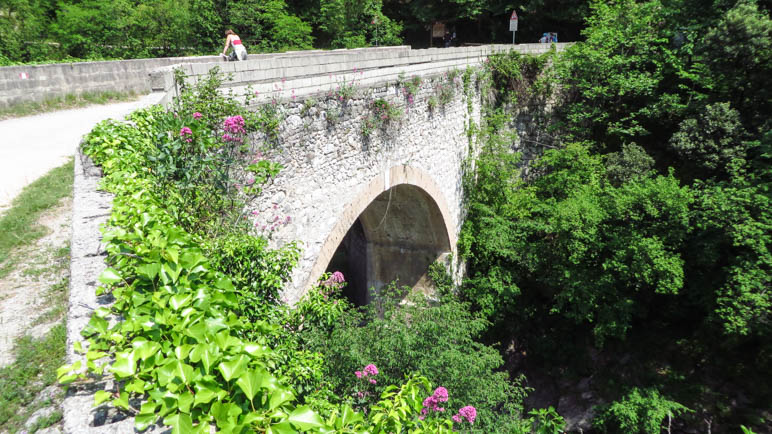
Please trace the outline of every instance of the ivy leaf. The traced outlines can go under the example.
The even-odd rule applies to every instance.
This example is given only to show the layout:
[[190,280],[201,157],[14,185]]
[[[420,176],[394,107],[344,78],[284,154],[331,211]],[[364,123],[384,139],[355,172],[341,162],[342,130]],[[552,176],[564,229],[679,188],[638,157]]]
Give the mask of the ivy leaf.
[[137,275],[143,276],[151,280],[152,280],[157,276],[160,271],[161,267],[159,263],[151,263],[145,264],[140,266],[136,268]]
[[290,434],[297,433],[297,429],[296,429],[288,422],[285,421],[280,423],[272,425],[266,429],[266,434]]
[[224,378],[228,381],[236,377],[241,375],[245,370],[247,365],[247,359],[244,355],[239,356],[239,357],[226,362],[221,362],[218,367]]
[[161,349],[160,345],[156,342],[145,340],[136,340],[131,344],[136,354],[140,360],[145,360],[155,354]]
[[177,403],[179,410],[185,413],[190,413],[191,406],[194,402],[194,396],[189,392],[183,392],[178,398]]
[[294,399],[294,394],[288,390],[282,389],[277,389],[271,393],[269,404],[269,411],[277,408],[286,402],[290,401]]
[[193,367],[178,360],[174,366],[175,375],[182,380],[183,384],[189,385],[193,378],[194,373],[194,369]]
[[203,343],[196,345],[190,353],[189,357],[191,362],[196,363],[200,362],[204,365],[205,373],[209,374],[212,363],[216,360],[216,356],[212,350],[211,344],[206,344]]
[[106,391],[100,390],[95,393],[94,398],[94,405],[92,406],[96,407],[107,401],[111,399],[112,395],[111,393]]
[[214,398],[218,396],[215,389],[213,389],[207,384],[203,384],[199,383],[195,385],[196,391],[194,398],[194,405],[197,405],[203,403],[205,404],[211,402]]
[[115,362],[107,369],[115,374],[118,378],[125,378],[130,376],[134,374],[136,362],[135,357],[135,353],[133,351],[129,352],[117,353]]
[[319,415],[307,406],[302,406],[297,408],[292,412],[290,414],[287,420],[294,426],[300,430],[304,431],[323,426],[324,424]]
[[158,417],[155,413],[143,414],[141,413],[135,416],[135,427],[137,431],[143,431],[147,429],[150,425],[154,424]]
[[187,434],[193,432],[193,426],[191,416],[188,414],[182,413],[178,413],[170,416],[167,416],[164,420],[164,424],[172,427],[172,434]]
[[122,279],[118,271],[112,268],[107,268],[102,272],[98,278],[98,281],[106,285],[113,284],[122,281]]
[[188,303],[193,297],[189,294],[177,294],[169,298],[169,303],[173,310],[177,311]]
[[253,400],[259,389],[259,385],[261,378],[261,374],[257,371],[248,371],[239,377],[236,384],[238,385],[248,398],[251,402]]

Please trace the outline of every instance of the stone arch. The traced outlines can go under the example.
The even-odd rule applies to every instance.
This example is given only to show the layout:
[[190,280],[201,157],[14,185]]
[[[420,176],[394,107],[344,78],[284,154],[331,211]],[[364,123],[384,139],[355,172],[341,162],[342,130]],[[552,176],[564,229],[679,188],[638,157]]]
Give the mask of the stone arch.
[[[418,269],[423,268],[419,274],[423,274],[429,263],[454,250],[456,243],[456,223],[442,192],[429,174],[420,169],[405,165],[392,167],[374,178],[344,209],[325,241],[303,286],[305,292],[324,273],[342,242],[353,237],[367,243],[368,259],[372,265],[367,272],[368,287],[373,286],[377,287],[389,282],[382,279],[392,271],[383,267],[402,267],[408,279],[401,277],[401,283],[416,287]],[[389,256],[386,266],[376,259]],[[412,222],[419,226],[410,228],[404,227]],[[364,304],[365,300],[360,300],[358,304]]]

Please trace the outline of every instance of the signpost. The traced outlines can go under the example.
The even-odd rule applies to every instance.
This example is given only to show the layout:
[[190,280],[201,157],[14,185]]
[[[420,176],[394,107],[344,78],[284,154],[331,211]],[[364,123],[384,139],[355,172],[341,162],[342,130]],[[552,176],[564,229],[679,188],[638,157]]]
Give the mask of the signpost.
[[509,30],[513,32],[513,46],[515,43],[515,34],[518,29],[518,15],[517,17],[516,11],[513,10],[513,11],[510,18],[509,25]]

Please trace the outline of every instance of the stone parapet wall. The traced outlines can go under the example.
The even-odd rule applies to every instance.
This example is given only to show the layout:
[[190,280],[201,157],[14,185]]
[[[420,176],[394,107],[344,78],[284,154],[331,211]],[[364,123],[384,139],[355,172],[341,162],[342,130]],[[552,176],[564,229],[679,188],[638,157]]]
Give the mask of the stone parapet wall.
[[201,62],[209,63],[218,61],[218,56],[208,56],[204,57],[167,58],[68,63],[0,67],[0,108],[7,107],[18,103],[43,101],[48,98],[88,92],[110,91],[147,93],[151,91],[147,77],[150,71],[164,66],[184,62],[192,63]]
[[[540,54],[551,50],[552,44],[529,44],[511,45],[500,44],[468,47],[413,49],[406,46],[311,52],[301,55],[270,58],[255,58],[250,56],[249,60],[241,62],[187,64],[161,68],[150,73],[153,91],[166,93],[162,103],[169,104],[178,93],[175,86],[173,69],[180,68],[188,83],[194,83],[217,66],[221,72],[231,75],[223,87],[239,96],[248,93],[256,96],[251,102],[259,104],[273,99],[285,100],[329,92],[345,84],[356,82],[361,86],[371,86],[398,79],[399,74],[438,74],[454,68],[462,69],[479,64],[492,53],[514,50],[526,54]],[[554,44],[558,51],[564,50],[570,43]]]
[[[88,92],[113,91],[126,92],[151,93],[152,87],[149,75],[154,70],[183,65],[207,64],[209,68],[218,64],[228,70],[228,65],[236,65],[236,62],[226,62],[219,56],[200,56],[196,57],[180,57],[65,63],[0,67],[0,109],[18,103],[43,101],[48,98]],[[327,51],[317,50],[249,55],[250,61],[258,64],[273,59],[288,59],[316,54],[321,55],[338,53],[340,51],[361,51],[363,49]],[[386,47],[386,50],[409,50],[409,47]]]

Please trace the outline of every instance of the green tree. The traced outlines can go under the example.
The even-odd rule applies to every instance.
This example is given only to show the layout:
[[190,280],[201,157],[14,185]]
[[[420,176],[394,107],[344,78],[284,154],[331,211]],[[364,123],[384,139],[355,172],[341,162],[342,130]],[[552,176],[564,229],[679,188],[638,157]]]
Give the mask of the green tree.
[[238,2],[229,2],[227,8],[227,16],[226,27],[232,27],[248,45],[247,50],[261,52],[283,51],[292,49],[299,50],[312,48],[311,26],[296,16],[290,13],[284,0],[259,1],[255,0],[245,0]]
[[[693,195],[672,176],[641,176],[614,188],[609,181],[601,157],[590,153],[586,147],[571,143],[565,149],[548,151],[532,166],[538,176],[528,182],[518,181],[519,171],[490,170],[485,163],[478,171],[477,187],[470,204],[470,215],[462,231],[462,250],[470,265],[469,279],[464,290],[467,297],[498,322],[521,324],[539,320],[540,316],[563,318],[568,323],[588,328],[599,345],[609,338],[624,339],[635,318],[646,318],[654,300],[669,299],[678,294],[683,284],[683,260],[678,250],[689,229],[689,206]],[[503,195],[492,197],[485,193],[500,185],[515,185]],[[492,154],[494,160],[509,150]]]
[[716,25],[710,26],[698,51],[709,69],[711,91],[722,101],[729,101],[732,107],[740,112],[745,125],[754,132],[760,129],[769,118],[768,114],[772,111],[772,91],[768,85],[769,78],[772,74],[772,21],[769,16],[769,11],[760,11],[754,1],[742,0],[729,10]]
[[686,108],[686,99],[693,79],[684,60],[676,56],[670,42],[674,32],[667,22],[668,12],[659,1],[636,2],[632,0],[621,0],[613,2],[595,1],[591,4],[592,11],[584,34],[586,42],[572,46],[561,63],[562,79],[568,88],[564,117],[569,131],[577,139],[588,139],[611,151],[620,150],[622,143],[637,142],[650,152],[659,150],[675,128],[675,121]]

